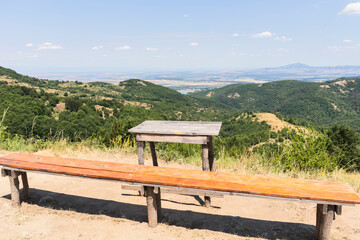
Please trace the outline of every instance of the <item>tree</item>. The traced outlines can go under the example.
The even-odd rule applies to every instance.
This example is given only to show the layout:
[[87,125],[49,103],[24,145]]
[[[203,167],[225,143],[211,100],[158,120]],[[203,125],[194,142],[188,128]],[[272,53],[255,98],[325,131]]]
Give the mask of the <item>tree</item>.
[[70,98],[66,98],[65,103],[65,107],[66,109],[71,111],[73,112],[77,112],[82,105],[82,103],[79,98],[79,97],[68,97]]
[[340,165],[347,168],[353,168],[360,169],[360,151],[358,146],[360,139],[359,134],[349,127],[347,126],[335,125],[330,128],[327,134],[331,141],[328,148],[329,152],[342,155]]

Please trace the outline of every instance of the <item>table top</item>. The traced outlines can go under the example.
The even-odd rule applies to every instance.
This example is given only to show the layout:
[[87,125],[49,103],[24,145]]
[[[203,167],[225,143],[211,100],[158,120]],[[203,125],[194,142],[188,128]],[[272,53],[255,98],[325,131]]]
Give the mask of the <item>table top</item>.
[[212,122],[190,121],[144,121],[144,122],[135,127],[130,129],[129,132],[135,133],[167,135],[176,135],[197,136],[215,136],[219,135],[220,130],[222,123],[220,122]]

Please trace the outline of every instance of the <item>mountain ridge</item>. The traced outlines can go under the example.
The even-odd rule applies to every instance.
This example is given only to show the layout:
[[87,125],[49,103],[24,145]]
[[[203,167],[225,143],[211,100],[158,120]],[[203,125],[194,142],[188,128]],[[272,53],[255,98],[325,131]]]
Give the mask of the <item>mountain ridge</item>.
[[305,119],[314,124],[322,126],[329,126],[335,123],[346,124],[360,131],[360,125],[358,119],[360,119],[360,106],[359,102],[360,96],[360,78],[341,78],[321,83],[292,80],[284,80],[261,84],[234,84],[216,89],[195,93],[191,96],[210,99],[226,104],[240,110],[264,111],[269,112],[277,112],[298,118]]

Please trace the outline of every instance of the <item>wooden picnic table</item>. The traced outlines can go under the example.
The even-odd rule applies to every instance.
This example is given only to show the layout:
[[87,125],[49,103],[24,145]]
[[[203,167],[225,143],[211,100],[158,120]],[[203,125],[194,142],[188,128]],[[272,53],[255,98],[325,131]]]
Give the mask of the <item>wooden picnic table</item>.
[[[129,130],[129,132],[136,133],[136,139],[139,145],[138,156],[138,161],[139,165],[144,165],[144,152],[145,142],[149,142],[153,163],[154,166],[158,166],[154,142],[168,142],[177,143],[200,144],[202,145],[202,171],[215,171],[214,153],[212,137],[219,135],[220,130],[222,123],[220,122],[211,122],[189,121],[144,121],[144,122]],[[210,207],[211,200],[209,196],[205,196],[205,206]]]

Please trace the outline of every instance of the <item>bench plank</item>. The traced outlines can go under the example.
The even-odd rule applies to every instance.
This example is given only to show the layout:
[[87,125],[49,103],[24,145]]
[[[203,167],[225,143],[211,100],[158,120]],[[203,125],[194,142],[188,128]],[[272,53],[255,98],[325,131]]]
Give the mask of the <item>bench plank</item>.
[[147,184],[200,189],[227,192],[259,195],[293,199],[311,200],[315,201],[352,204],[360,204],[360,198],[347,183],[295,179],[276,177],[252,176],[248,175],[201,171],[148,166],[143,166],[118,163],[54,157],[48,157],[25,154],[11,154],[0,158],[0,165],[7,167],[46,172],[113,180],[126,181]]

